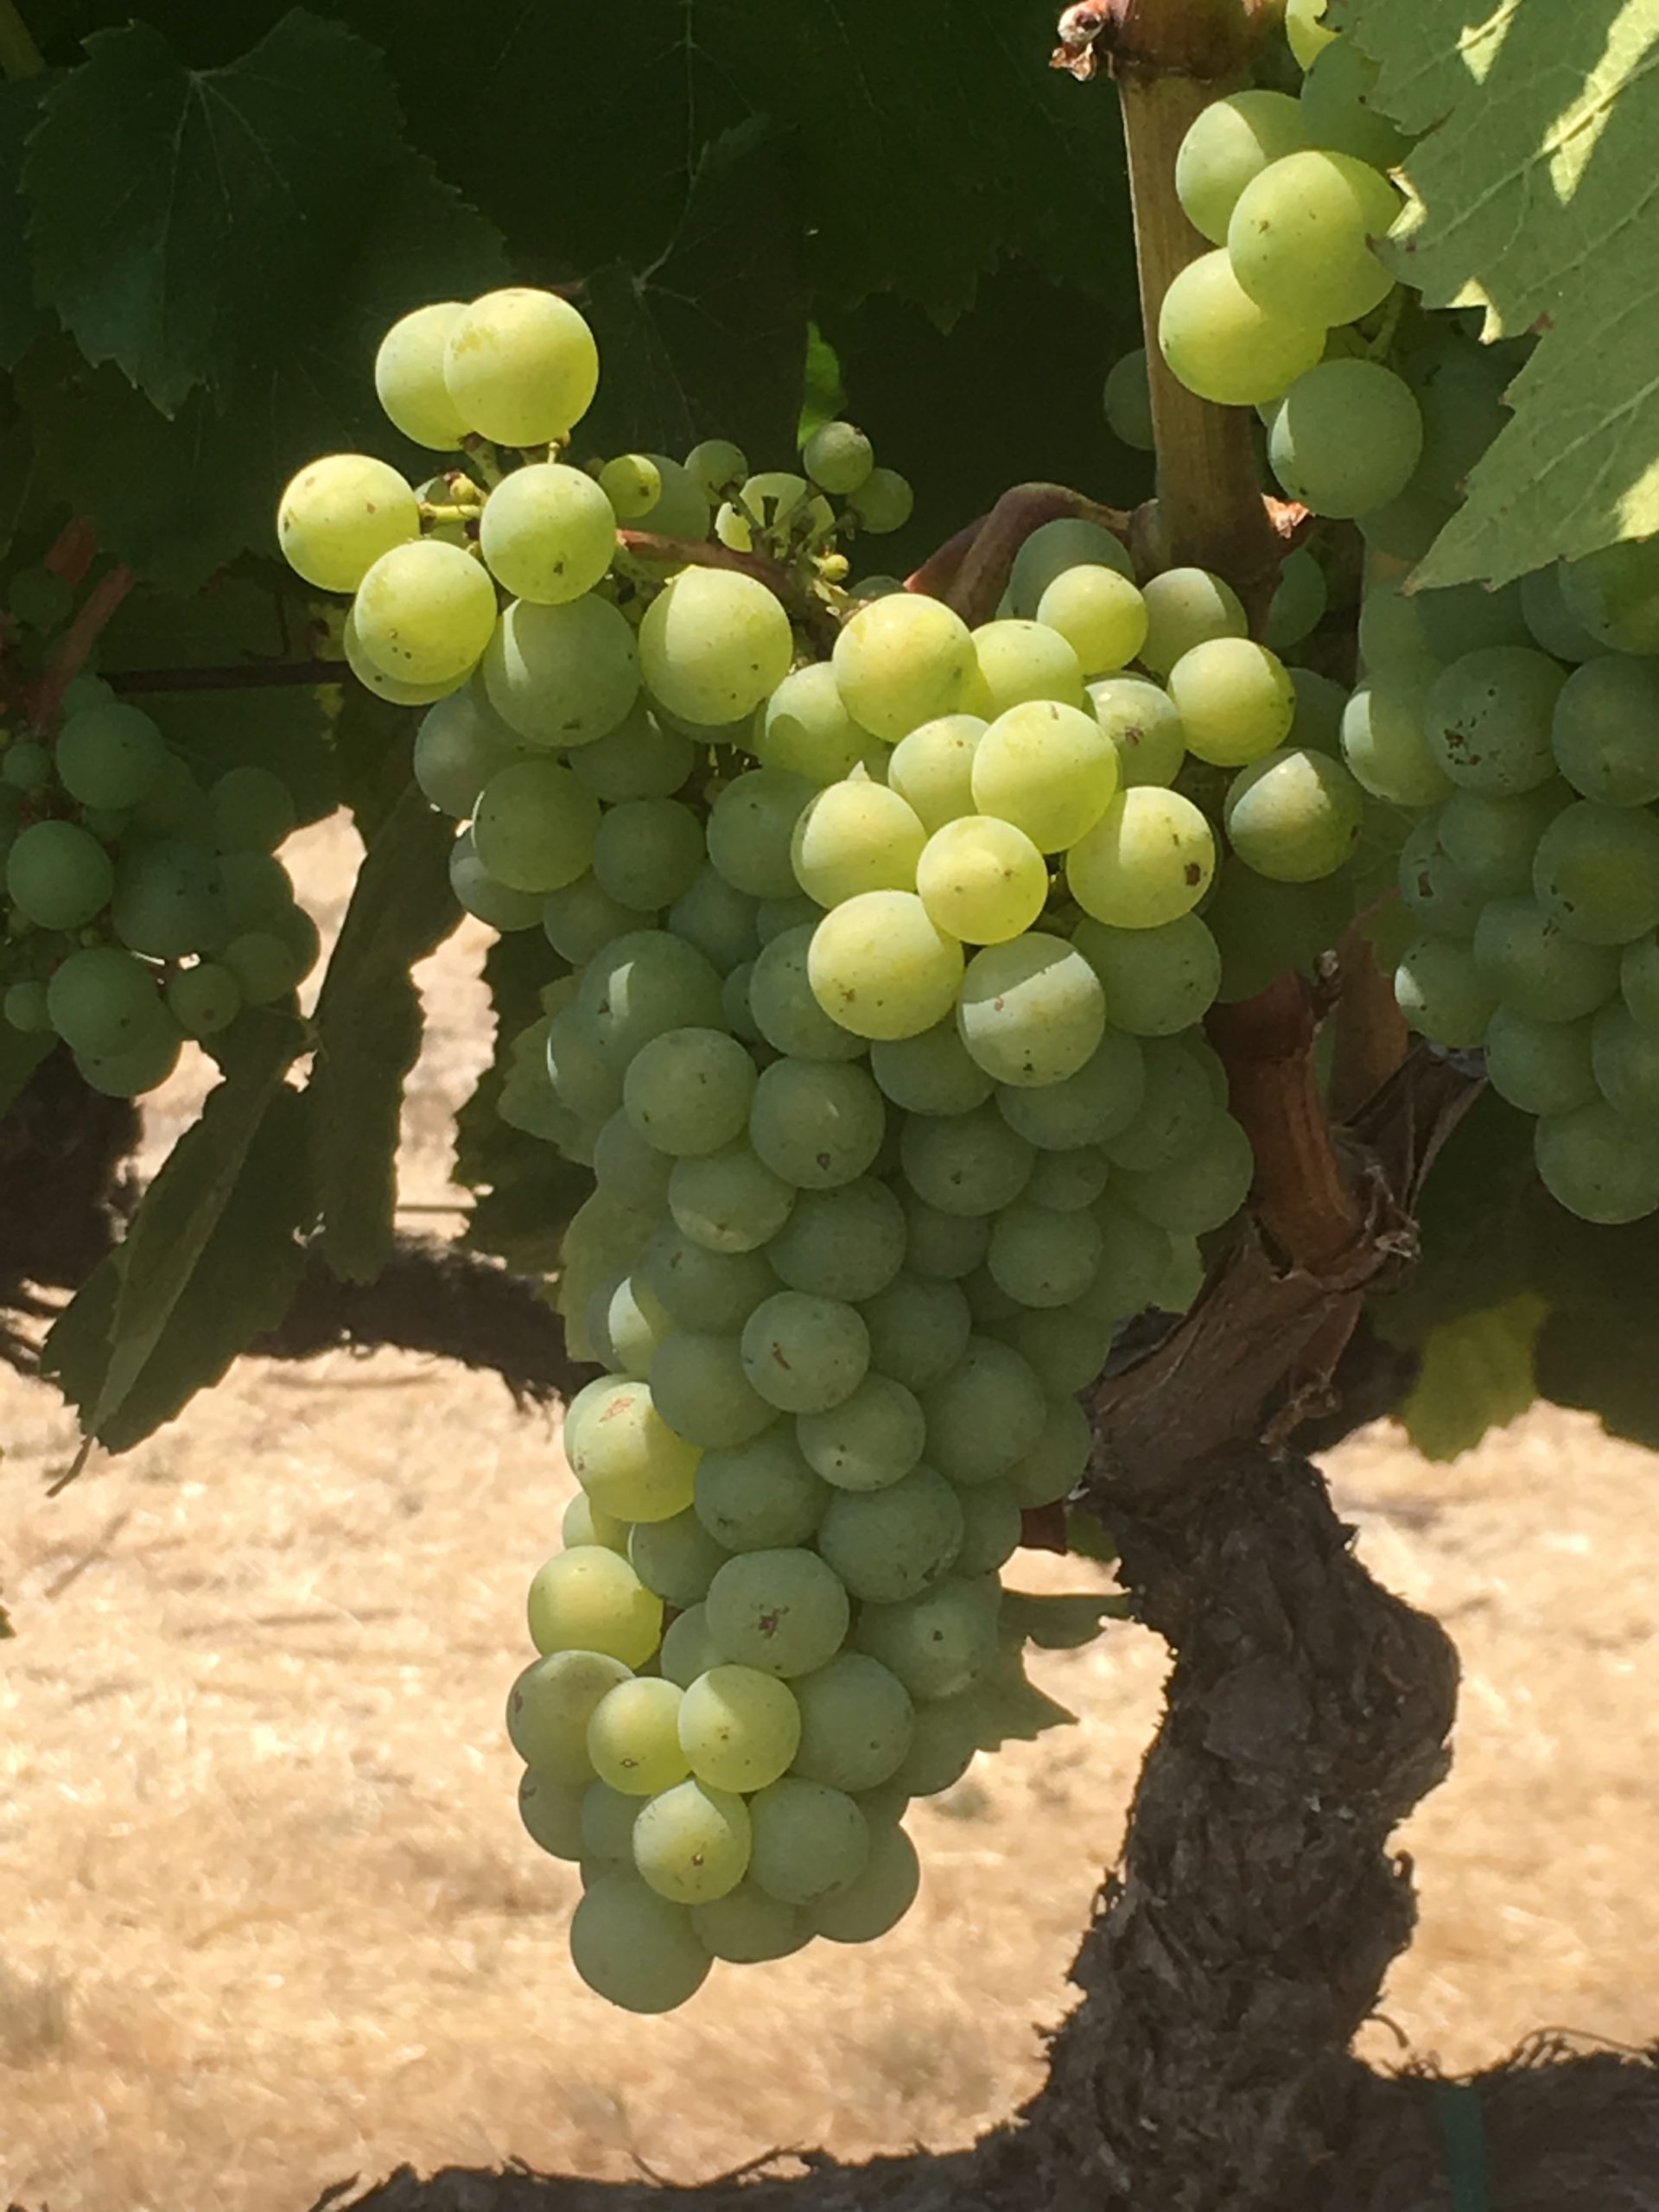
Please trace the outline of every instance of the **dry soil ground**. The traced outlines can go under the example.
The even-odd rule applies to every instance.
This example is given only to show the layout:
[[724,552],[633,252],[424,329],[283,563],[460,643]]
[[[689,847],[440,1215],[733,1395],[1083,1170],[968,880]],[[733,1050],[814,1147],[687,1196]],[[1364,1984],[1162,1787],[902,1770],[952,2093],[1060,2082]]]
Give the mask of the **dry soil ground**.
[[[1112,1858],[1164,1673],[1160,1647],[1129,1626],[1037,1669],[1079,1726],[987,1760],[913,1819],[927,1880],[917,1912],[884,1944],[718,1974],[682,2014],[643,2024],[613,2013],[575,1983],[563,1953],[575,1875],[540,1857],[518,1828],[500,1701],[523,1654],[522,1588],[552,1541],[569,1484],[553,1421],[520,1418],[492,1382],[407,1357],[330,1356],[298,1369],[245,1365],[175,1427],[47,1503],[44,1483],[71,1454],[73,1426],[47,1389],[0,1377],[0,1575],[19,1638],[0,1649],[0,2197],[61,2212],[302,2212],[325,2183],[393,2166],[525,2159],[540,2167],[698,2178],[777,2145],[823,2142],[844,2153],[967,2140],[1033,2089],[1099,1869]],[[1659,1541],[1652,1460],[1578,1418],[1541,1411],[1451,1466],[1427,1466],[1383,1427],[1332,1455],[1328,1473],[1375,1572],[1451,1624],[1466,1664],[1456,1773],[1401,1838],[1417,1859],[1423,1926],[1364,2042],[1368,2056],[1483,2063],[1543,2022],[1638,2043],[1658,2034]],[[442,953],[426,976],[433,1037],[410,1098],[404,1190],[411,1205],[447,1200],[444,1120],[480,1048],[474,940]],[[296,862],[321,905],[340,879],[340,832],[315,833]],[[1016,1577],[1032,1587],[1089,1586],[1095,1569],[1033,1557]],[[151,1143],[190,1103],[188,1077],[159,1103]]]

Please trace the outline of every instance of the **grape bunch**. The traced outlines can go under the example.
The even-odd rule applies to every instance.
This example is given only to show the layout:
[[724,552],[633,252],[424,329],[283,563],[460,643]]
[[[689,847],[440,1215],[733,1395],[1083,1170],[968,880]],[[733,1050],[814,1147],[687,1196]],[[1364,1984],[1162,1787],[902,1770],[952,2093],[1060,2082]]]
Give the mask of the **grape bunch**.
[[[92,1089],[126,1098],[153,1090],[174,1071],[185,1039],[219,1040],[245,1007],[286,999],[316,962],[319,937],[276,852],[295,825],[294,799],[281,778],[256,764],[230,767],[206,786],[150,715],[121,699],[96,674],[80,673],[67,683],[54,727],[38,727],[24,714],[0,731],[0,860],[4,865],[4,929],[0,939],[0,1012],[13,1032],[63,1041]],[[54,626],[70,613],[73,595],[49,570],[23,571],[8,590],[14,624],[48,607]]]

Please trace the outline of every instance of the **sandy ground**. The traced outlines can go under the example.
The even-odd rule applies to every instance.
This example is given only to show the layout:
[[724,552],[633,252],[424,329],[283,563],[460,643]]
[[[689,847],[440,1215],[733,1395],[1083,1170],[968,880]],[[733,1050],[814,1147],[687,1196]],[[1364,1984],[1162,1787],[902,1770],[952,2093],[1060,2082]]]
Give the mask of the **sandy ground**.
[[[1035,1669],[1079,1726],[991,1758],[912,1817],[926,1884],[913,1916],[883,1944],[717,1974],[681,2014],[644,2024],[614,2014],[577,1984],[563,1954],[575,1877],[538,1854],[518,1830],[500,1703],[524,1654],[522,1595],[570,1489],[552,1420],[520,1418],[493,1383],[413,1358],[332,1355],[299,1369],[244,1367],[180,1423],[47,1503],[44,1484],[72,1453],[73,1427],[49,1392],[0,1375],[0,1580],[19,1634],[0,1653],[0,2200],[79,2212],[301,2212],[327,2182],[454,2161],[700,2178],[774,2147],[821,2142],[844,2154],[967,2141],[1033,2090],[1099,1870],[1112,1859],[1164,1674],[1161,1647],[1129,1626]],[[1451,1466],[1427,1466],[1383,1426],[1332,1455],[1328,1473],[1374,1572],[1449,1622],[1467,1669],[1454,1777],[1401,1836],[1418,1865],[1423,1925],[1363,2044],[1367,2056],[1478,2065],[1545,2022],[1635,2043],[1659,2033],[1659,1909],[1651,1879],[1659,1816],[1659,1525],[1648,1503],[1654,1463],[1580,1418],[1542,1410]],[[444,1123],[480,1049],[475,938],[443,952],[424,977],[434,1032],[406,1115],[404,1195],[412,1205],[448,1201]],[[325,904],[343,849],[325,831],[296,856],[302,883]],[[1013,1578],[1031,1588],[1095,1587],[1096,1569],[1033,1557]],[[155,1141],[191,1101],[187,1075],[159,1104]]]

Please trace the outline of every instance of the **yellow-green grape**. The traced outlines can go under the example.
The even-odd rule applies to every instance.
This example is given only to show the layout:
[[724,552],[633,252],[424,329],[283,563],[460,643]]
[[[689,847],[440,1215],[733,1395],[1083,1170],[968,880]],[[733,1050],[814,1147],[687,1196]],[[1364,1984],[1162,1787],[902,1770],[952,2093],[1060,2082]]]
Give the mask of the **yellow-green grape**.
[[375,388],[382,407],[395,427],[415,443],[434,450],[452,451],[459,448],[471,427],[450,396],[443,375],[448,338],[466,309],[462,302],[445,302],[429,304],[405,315],[390,327],[378,349],[374,366]]
[[300,470],[285,486],[278,508],[277,531],[283,558],[304,581],[327,591],[353,592],[381,555],[420,536],[420,515],[416,495],[397,471],[372,456],[344,453],[324,457]]
[[762,1789],[786,1771],[794,1759],[801,1732],[801,1713],[788,1683],[752,1667],[726,1664],[713,1668],[690,1685],[678,1707],[678,1743],[697,1780],[715,1789],[744,1795]]
[[1439,1044],[1452,1049],[1468,1049],[1479,1046],[1499,1000],[1472,948],[1465,942],[1442,936],[1423,935],[1407,947],[1395,974],[1395,993],[1401,1009],[1410,1026]]
[[836,1491],[867,1491],[883,1489],[902,1479],[918,1462],[925,1440],[925,1422],[918,1402],[909,1389],[885,1375],[868,1375],[849,1395],[828,1410],[800,1414],[796,1421],[797,1440],[812,1469]]
[[912,486],[899,473],[880,466],[874,467],[848,501],[848,511],[861,529],[874,534],[887,534],[903,528],[913,511],[914,497]]
[[990,720],[1024,701],[1053,700],[1076,707],[1083,705],[1083,673],[1077,654],[1065,637],[1039,620],[1004,618],[981,625],[972,632],[978,671],[972,702],[975,709]]
[[492,875],[513,890],[546,894],[575,882],[591,868],[601,818],[600,804],[563,764],[544,758],[516,762],[495,772],[479,797],[472,829],[479,859]]
[[342,651],[353,676],[371,694],[395,706],[427,706],[434,703],[461,687],[467,680],[470,670],[440,683],[416,683],[387,675],[367,654],[358,638],[354,608],[348,609],[342,627]]
[[628,527],[679,541],[699,542],[709,537],[711,505],[695,477],[685,467],[665,454],[631,455],[630,460],[648,464],[655,471],[656,493],[646,505],[625,519]]
[[791,671],[757,709],[753,749],[763,765],[793,773],[822,788],[848,776],[857,766],[870,745],[869,734],[861,729],[848,713],[830,664],[821,662],[804,664]]
[[870,1046],[870,1067],[885,1095],[907,1112],[944,1116],[970,1111],[991,1096],[991,1081],[970,1061],[956,1033],[954,1021],[945,1021],[912,1039],[878,1041]]
[[1131,580],[1103,564],[1085,564],[1064,572],[1047,586],[1038,605],[1038,621],[1058,632],[1072,647],[1084,677],[1094,677],[1122,669],[1139,656],[1147,634],[1148,619],[1144,596]]
[[[993,1576],[971,1582],[950,1576],[914,1599],[893,1605],[868,1605],[862,1609],[855,1632],[855,1647],[877,1658],[899,1678],[913,1699],[921,1701],[952,1696],[973,1685],[988,1669],[995,1656],[1001,1593]],[[980,1476],[958,1476],[957,1480],[990,1479],[1010,1462],[1004,1455],[1011,1439],[1006,1432],[996,1439],[999,1466]],[[1017,1367],[1025,1364],[1005,1346],[988,1346]]]
[[522,448],[563,438],[587,411],[598,387],[598,354],[592,334],[582,315],[557,295],[530,288],[508,288],[485,295],[467,306],[449,331],[445,347],[444,379],[452,403],[474,431],[499,443]]
[[673,1431],[658,1413],[650,1385],[632,1377],[605,1376],[582,1389],[567,1408],[563,1443],[571,1468],[595,1510],[623,1522],[666,1520],[691,1504],[699,1452]]
[[[1057,1211],[1027,1197],[1005,1210],[995,1221],[987,1263],[995,1285],[1022,1306],[1048,1308],[1068,1305],[1086,1293],[1098,1268],[1102,1249],[1102,1233],[1087,1210]],[[1059,1157],[1049,1154],[1045,1162]]]
[[965,1523],[955,1489],[932,1469],[919,1464],[895,1482],[872,1491],[841,1490],[828,1507],[817,1536],[818,1551],[860,1602],[894,1603],[918,1594],[949,1571],[960,1551]]
[[1156,786],[1144,786],[1119,794],[1101,821],[1066,855],[1066,881],[1074,898],[1095,919],[1119,927],[1151,929],[1178,918],[1198,906],[1216,872],[1216,847],[1211,826],[1200,810],[1181,794]]
[[851,1609],[844,1586],[816,1552],[783,1547],[743,1553],[730,1560],[717,1572],[704,1605],[708,1632],[723,1661],[787,1680],[827,1664],[845,1641]]
[[1169,569],[1149,580],[1142,589],[1148,615],[1148,631],[1140,657],[1145,665],[1166,679],[1179,659],[1197,645],[1221,638],[1247,639],[1249,626],[1241,601],[1224,579],[1199,568]]
[[640,662],[647,687],[671,713],[700,727],[725,725],[750,714],[788,674],[794,645],[788,616],[776,597],[753,577],[731,571],[690,567],[671,579],[646,612],[639,633]]
[[[909,1751],[915,1724],[914,1708],[904,1685],[880,1662],[862,1653],[842,1651],[825,1665],[792,1683],[801,1727],[793,1770],[804,1778],[849,1794],[878,1787],[893,1775]],[[964,1499],[958,1510],[969,1510]]]
[[1419,807],[1434,804],[1452,791],[1453,784],[1432,752],[1427,735],[1427,702],[1440,672],[1440,663],[1421,657],[1390,661],[1371,671],[1343,707],[1340,730],[1341,753],[1351,773],[1367,791],[1395,805]]
[[874,1040],[915,1037],[947,1016],[953,1006],[963,974],[963,956],[960,944],[938,928],[915,893],[891,890],[864,893],[843,902],[817,923],[808,957],[808,977],[817,1002],[832,1019],[856,1035]]
[[1257,873],[1280,881],[1307,883],[1334,874],[1351,858],[1358,842],[1365,810],[1365,794],[1357,780],[1337,761],[1304,749],[1287,748],[1270,753],[1244,769],[1229,786],[1223,823],[1235,853]]
[[467,552],[434,539],[392,547],[372,565],[358,588],[352,611],[358,645],[374,666],[399,682],[421,685],[448,683],[467,675],[483,653],[495,626],[498,603],[487,574]]
[[1269,650],[1245,639],[1220,638],[1194,646],[1176,663],[1168,677],[1169,693],[1182,721],[1189,750],[1201,760],[1224,766],[1243,766],[1282,745],[1289,735],[1296,709],[1296,690],[1287,669]]
[[594,1706],[587,1725],[586,1748],[594,1771],[601,1781],[626,1796],[652,1796],[684,1778],[690,1768],[679,1741],[677,1721],[684,1693],[677,1685],[658,1677],[634,1679],[613,1687]]
[[[1395,279],[1372,247],[1388,236],[1403,203],[1380,171],[1347,155],[1306,149],[1272,162],[1243,188],[1230,218],[1225,256],[1236,284],[1263,315],[1287,328],[1328,327],[1356,321],[1378,306],[1392,289]],[[1287,378],[1238,403],[1253,404],[1286,389],[1292,378]]]
[[904,799],[885,785],[864,779],[835,783],[814,797],[798,818],[791,840],[791,858],[797,880],[805,893],[823,907],[833,907],[861,893],[911,889],[925,840],[924,827]]
[[751,1841],[750,1815],[742,1797],[689,1779],[648,1800],[635,1822],[632,1840],[635,1864],[643,1879],[660,1895],[679,1904],[694,1904],[720,1897],[735,1887],[748,1867]]
[[1084,957],[1065,940],[1035,932],[976,952],[965,971],[957,1010],[959,1031],[970,1056],[998,1082],[1019,1087],[1042,1087],[1065,1080],[1085,1066],[1103,1039],[1106,1015],[1104,995],[1098,977]]
[[788,1549],[806,1544],[815,1531],[828,1500],[828,1490],[804,1459],[789,1423],[780,1421],[743,1446],[705,1453],[697,1473],[695,1510],[715,1539],[729,1551]]
[[1322,22],[1329,0],[1287,0],[1284,25],[1293,54],[1304,70],[1309,69],[1318,56],[1338,35]]
[[619,523],[632,523],[655,504],[662,491],[661,473],[655,460],[647,454],[629,453],[609,459],[600,470],[597,483]]
[[830,659],[844,704],[860,726],[893,744],[925,721],[957,711],[968,702],[977,671],[972,633],[950,607],[923,594],[903,593],[879,600],[861,608],[840,631]]
[[1177,154],[1175,189],[1189,220],[1211,245],[1224,245],[1233,209],[1244,186],[1272,162],[1309,143],[1299,101],[1273,91],[1247,90],[1211,102],[1200,112],[1187,130]]
[[712,1961],[687,1911],[629,1873],[604,1874],[588,1887],[576,1906],[569,1932],[572,1961],[582,1980],[601,1997],[626,2011],[645,2015],[663,2014],[690,2000],[707,1977]]
[[664,1677],[688,1689],[699,1676],[721,1661],[721,1655],[715,1645],[708,1628],[705,1605],[700,1603],[677,1616],[664,1633],[658,1660]]
[[846,1302],[784,1289],[764,1301],[745,1324],[741,1340],[743,1369],[755,1391],[780,1411],[798,1414],[825,1412],[849,1396],[864,1377],[869,1363],[868,1331],[855,1308]]
[[552,1857],[572,1862],[581,1859],[584,1850],[581,1817],[584,1792],[579,1788],[563,1783],[531,1767],[521,1777],[518,1794],[518,1810],[525,1831],[538,1847]]
[[747,1879],[722,1897],[690,1908],[690,1919],[699,1939],[715,1958],[739,1964],[760,1963],[791,1955],[809,1942],[814,1930],[801,1909],[771,1897]]
[[628,1668],[614,1657],[593,1650],[563,1649],[539,1657],[520,1673],[509,1691],[505,1722],[510,1742],[528,1766],[563,1784],[581,1786],[591,1779],[593,1769],[587,1745],[588,1725],[596,1707],[612,1690],[632,1679]]
[[798,1777],[788,1775],[756,1795],[750,1806],[753,1842],[751,1878],[764,1892],[786,1904],[810,1904],[849,1887],[862,1872],[870,1853],[870,1834],[865,1817],[849,1795]]
[[556,604],[577,599],[600,582],[610,565],[615,548],[615,526],[610,502],[590,476],[559,463],[532,463],[508,476],[492,492],[484,509],[479,543],[486,566],[500,585],[515,597],[541,604]]
[[584,746],[616,730],[634,706],[639,692],[639,669],[632,628],[615,607],[590,594],[557,607],[517,601],[503,613],[483,659],[482,675],[488,702],[512,732],[528,744],[545,747]]
[[906,799],[930,835],[952,820],[976,811],[970,785],[973,753],[988,725],[979,715],[955,714],[932,719],[908,733],[894,748],[887,763],[888,786]]
[[914,868],[917,891],[930,916],[941,930],[968,943],[986,945],[1018,937],[1035,922],[1047,900],[1048,872],[1041,853],[1023,830],[994,815],[969,815],[948,823],[929,839]]
[[869,1854],[859,1875],[837,1893],[820,1898],[806,1910],[815,1933],[835,1943],[853,1944],[872,1942],[890,1931],[907,1913],[920,1891],[920,1862],[914,1846],[901,1826],[887,1824],[872,1826]]
[[[750,1140],[757,1153],[774,1172],[799,1189],[828,1190],[852,1181],[867,1173],[882,1146],[887,1116],[880,1090],[867,1070],[855,1065],[785,1058],[775,1061],[761,1073],[751,1115]],[[884,899],[901,894],[868,894]]]
[[662,1631],[663,1602],[645,1588],[628,1562],[607,1548],[586,1547],[556,1554],[538,1570],[529,1588],[528,1617],[531,1637],[538,1651],[587,1650],[606,1654],[632,1668],[642,1665],[656,1649]]
[[1199,397],[1226,406],[1253,406],[1275,398],[1323,357],[1326,327],[1312,315],[1270,311],[1242,286],[1227,249],[1219,248],[1190,264],[1172,282],[1160,310],[1158,337],[1167,364],[1181,383]]
[[1117,754],[1121,789],[1145,785],[1172,785],[1185,760],[1185,737],[1178,711],[1166,691],[1145,677],[1126,675],[1105,678],[1089,685],[1089,696],[1095,715]]
[[729,440],[714,438],[700,442],[684,458],[684,466],[711,506],[728,499],[750,475],[747,460],[741,448]]
[[849,423],[833,420],[822,425],[807,441],[802,451],[803,466],[811,481],[833,495],[844,496],[856,493],[872,474],[874,455],[869,437]]
[[598,1545],[627,1556],[630,1524],[600,1508],[580,1489],[568,1503],[561,1520],[561,1537],[566,1550],[587,1545]]
[[1611,1226],[1643,1218],[1659,1208],[1659,1149],[1650,1115],[1630,1116],[1599,1099],[1567,1114],[1541,1119],[1535,1132],[1535,1154],[1541,1179],[1557,1201],[1583,1219]]
[[1014,707],[992,722],[975,750],[971,770],[972,791],[979,811],[1014,823],[1043,853],[1065,850],[1101,819],[1118,787],[1117,755],[1091,713],[1062,704],[1036,700]]

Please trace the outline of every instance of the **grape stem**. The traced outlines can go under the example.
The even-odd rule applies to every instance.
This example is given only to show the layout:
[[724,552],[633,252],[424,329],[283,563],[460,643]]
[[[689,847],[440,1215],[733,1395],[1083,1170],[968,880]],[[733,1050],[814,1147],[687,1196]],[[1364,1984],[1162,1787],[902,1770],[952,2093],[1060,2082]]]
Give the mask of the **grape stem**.
[[73,587],[82,583],[97,555],[97,538],[92,524],[84,518],[73,519],[64,526],[44,556],[41,565]]
[[1047,521],[1074,516],[1095,521],[1128,544],[1132,520],[1123,511],[1106,506],[1067,486],[1032,481],[1003,493],[992,511],[960,530],[906,580],[906,590],[944,599],[971,628],[991,618],[1004,593],[1015,557],[1027,539]]
[[0,0],[0,69],[8,79],[17,79],[41,73],[46,66],[43,54],[13,0]]
[[65,690],[83,668],[94,644],[137,581],[132,569],[123,563],[110,569],[94,587],[73,618],[48,668],[27,696],[27,717],[29,727],[37,731],[50,729],[58,718]]

